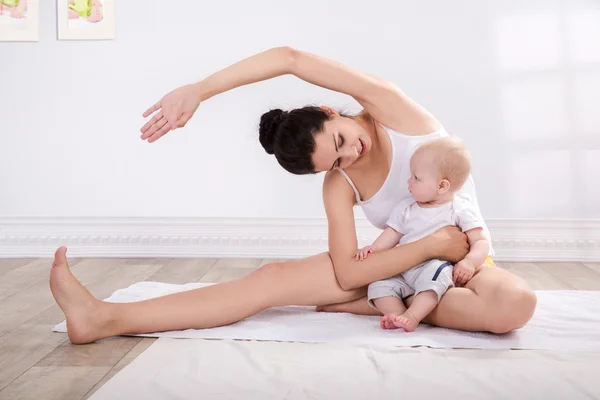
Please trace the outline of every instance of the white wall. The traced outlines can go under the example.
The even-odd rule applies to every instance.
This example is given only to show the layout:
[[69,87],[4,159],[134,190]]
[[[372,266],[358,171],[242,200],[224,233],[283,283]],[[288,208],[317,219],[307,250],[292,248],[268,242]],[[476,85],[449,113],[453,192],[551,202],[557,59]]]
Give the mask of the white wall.
[[600,5],[594,1],[378,1],[369,9],[364,1],[277,1],[199,2],[184,0],[170,4],[153,0],[122,0],[117,2],[117,38],[113,41],[57,41],[54,2],[40,2],[40,41],[36,43],[0,43],[0,216],[48,216],[323,217],[319,177],[296,177],[285,172],[262,149],[256,137],[259,115],[274,106],[289,107],[315,103],[356,109],[352,99],[309,85],[293,77],[282,77],[217,96],[202,105],[188,126],[151,145],[140,140],[141,113],[172,88],[201,78],[243,58],[275,46],[288,45],[346,63],[394,81],[436,115],[450,131],[462,137],[472,149],[481,207],[486,218],[600,218],[598,179],[600,168]]

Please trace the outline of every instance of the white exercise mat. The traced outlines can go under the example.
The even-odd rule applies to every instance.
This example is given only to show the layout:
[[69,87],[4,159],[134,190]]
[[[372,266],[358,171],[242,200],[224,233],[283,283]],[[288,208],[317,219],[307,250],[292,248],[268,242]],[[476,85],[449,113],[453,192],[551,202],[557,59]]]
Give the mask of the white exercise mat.
[[173,399],[303,400],[308,399],[339,400],[378,399],[471,399],[502,400],[508,399],[581,400],[600,399],[600,353],[497,350],[469,350],[387,347],[333,343],[306,343],[212,340],[181,340],[161,338],[95,392],[89,400],[142,399],[146,400]]
[[[315,312],[313,307],[288,306],[268,309],[256,315],[234,324],[216,328],[141,334],[135,336],[178,338],[231,339],[247,339],[271,341],[304,342],[332,342],[387,346],[426,346],[434,348],[524,349],[559,350],[582,350],[595,351],[600,350],[600,291],[536,291],[538,303],[535,315],[525,327],[504,335],[497,335],[478,332],[468,332],[445,329],[422,324],[412,334],[399,330],[382,330],[379,326],[379,316],[363,316],[344,313],[333,313]],[[210,285],[206,283],[193,283],[178,285],[155,282],[140,282],[115,292],[106,300],[112,302],[131,302]],[[66,332],[66,325],[64,321],[53,329],[58,332]]]

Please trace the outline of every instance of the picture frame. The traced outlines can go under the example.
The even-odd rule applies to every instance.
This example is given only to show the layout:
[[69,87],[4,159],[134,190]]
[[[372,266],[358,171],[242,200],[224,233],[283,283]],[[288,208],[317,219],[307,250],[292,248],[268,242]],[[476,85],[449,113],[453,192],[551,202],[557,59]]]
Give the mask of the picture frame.
[[0,0],[0,41],[39,41],[39,0]]
[[58,32],[58,40],[111,40],[115,38],[115,0],[57,0]]

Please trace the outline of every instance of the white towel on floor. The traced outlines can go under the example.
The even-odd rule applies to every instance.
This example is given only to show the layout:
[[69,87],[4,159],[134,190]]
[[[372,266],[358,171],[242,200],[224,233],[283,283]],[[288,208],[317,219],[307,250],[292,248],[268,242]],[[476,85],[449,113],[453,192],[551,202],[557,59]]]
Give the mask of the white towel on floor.
[[148,400],[181,399],[302,400],[311,399],[343,400],[450,399],[471,399],[502,400],[511,399],[580,400],[599,399],[600,383],[597,372],[600,368],[600,353],[578,352],[495,350],[469,350],[392,347],[338,343],[308,343],[214,340],[183,340],[160,338],[91,396],[89,400],[141,399]]
[[[150,337],[221,339],[245,339],[296,342],[335,342],[387,346],[427,346],[435,348],[526,349],[555,350],[600,350],[600,291],[563,291],[536,291],[538,303],[534,318],[523,328],[505,335],[458,331],[421,324],[415,332],[407,333],[402,330],[382,330],[379,326],[379,317],[354,315],[345,313],[331,313],[315,312],[313,307],[294,306],[271,308],[251,317],[228,326],[207,329],[174,331],[136,335]],[[193,283],[178,285],[155,282],[139,282],[127,288],[118,290],[105,301],[112,302],[133,302],[210,285],[206,283]],[[57,332],[66,332],[66,325],[64,321],[52,329]]]

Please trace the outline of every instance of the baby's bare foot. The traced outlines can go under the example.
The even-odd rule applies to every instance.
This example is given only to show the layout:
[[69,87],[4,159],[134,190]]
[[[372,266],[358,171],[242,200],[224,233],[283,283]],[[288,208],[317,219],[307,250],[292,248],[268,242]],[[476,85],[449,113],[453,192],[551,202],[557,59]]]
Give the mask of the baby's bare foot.
[[391,314],[385,314],[380,320],[380,327],[383,329],[398,329],[398,328],[394,323],[394,321],[397,316],[394,314],[389,313]]
[[398,316],[394,316],[392,321],[396,328],[401,328],[408,332],[413,332],[418,327],[419,322],[412,312],[407,310],[403,314]]
[[51,291],[57,303],[65,315],[68,335],[72,343],[76,344],[89,343],[101,338],[100,334],[100,329],[108,319],[108,315],[101,302],[92,296],[90,292],[74,277],[69,268],[66,256],[67,247],[60,247],[56,252],[50,275],[50,285]]

